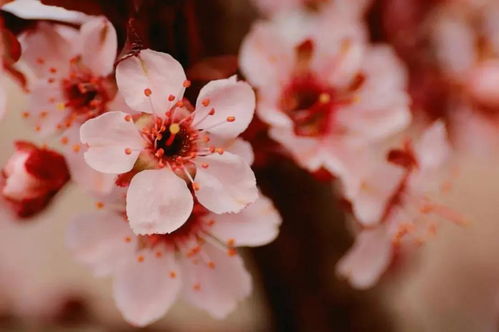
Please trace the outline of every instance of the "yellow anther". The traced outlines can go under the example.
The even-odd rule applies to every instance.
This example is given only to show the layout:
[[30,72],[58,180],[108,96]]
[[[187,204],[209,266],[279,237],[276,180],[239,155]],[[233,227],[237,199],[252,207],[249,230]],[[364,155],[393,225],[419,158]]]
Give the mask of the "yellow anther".
[[180,127],[178,123],[172,123],[169,128],[170,133],[172,134],[176,134],[180,131]]

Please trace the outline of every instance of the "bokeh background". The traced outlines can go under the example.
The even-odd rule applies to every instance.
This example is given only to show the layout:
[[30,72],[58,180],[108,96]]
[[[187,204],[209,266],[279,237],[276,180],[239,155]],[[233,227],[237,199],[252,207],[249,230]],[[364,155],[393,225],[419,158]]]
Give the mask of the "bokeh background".
[[[254,292],[224,321],[213,320],[207,314],[180,302],[159,322],[141,331],[391,331],[402,332],[423,331],[480,332],[497,331],[499,324],[499,173],[499,153],[484,159],[462,153],[456,156],[457,173],[452,194],[446,198],[448,205],[466,216],[470,224],[461,227],[444,223],[434,238],[423,245],[407,260],[396,262],[375,288],[365,291],[355,290],[335,275],[335,264],[351,245],[352,241],[343,210],[333,187],[327,182],[320,182],[286,159],[276,158],[255,169],[261,189],[273,199],[284,219],[280,237],[271,245],[245,252],[246,264],[254,278]],[[58,194],[54,204],[40,216],[24,222],[16,222],[3,217],[0,221],[0,331],[133,331],[131,327],[123,322],[110,296],[110,279],[95,279],[89,270],[72,259],[64,243],[65,228],[72,215],[95,207],[94,202],[82,191],[72,184]],[[206,5],[201,19],[214,24],[202,30],[202,39],[208,46],[204,55],[237,54],[240,42],[257,13],[246,0],[213,0],[212,7]],[[20,116],[26,105],[24,93],[7,78],[3,77],[9,91],[9,112],[0,125],[0,164],[4,164],[13,150],[13,140],[26,139],[39,144],[48,143],[38,139]]]

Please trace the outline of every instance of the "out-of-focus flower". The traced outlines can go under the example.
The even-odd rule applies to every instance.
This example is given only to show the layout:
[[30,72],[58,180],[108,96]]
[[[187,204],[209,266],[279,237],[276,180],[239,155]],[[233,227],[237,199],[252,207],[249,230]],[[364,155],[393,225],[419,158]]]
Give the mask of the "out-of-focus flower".
[[256,23],[244,42],[241,51],[241,67],[248,79],[258,90],[258,100],[257,111],[260,118],[271,126],[270,135],[285,147],[299,164],[312,172],[324,167],[333,173],[342,173],[337,157],[345,150],[381,140],[403,129],[410,122],[409,101],[405,92],[406,78],[404,69],[388,46],[369,46],[366,40],[365,29],[352,13],[333,10],[319,14],[296,11],[276,17],[271,21]]
[[446,115],[457,146],[462,147],[469,151],[490,151],[490,148],[499,147],[499,90],[496,86],[499,82],[499,40],[498,36],[499,26],[499,4],[495,1],[459,1],[447,2],[434,8],[428,16],[428,21],[427,25],[431,27],[429,37],[432,46],[436,55],[437,65],[443,77],[448,81],[450,92],[450,101]]
[[[447,141],[447,134],[443,122],[437,122],[427,129],[414,144],[407,140],[402,148],[389,151],[387,158],[389,162],[400,167],[404,173],[391,172],[381,168],[372,168],[372,172],[364,172],[366,178],[353,182],[359,187],[354,190],[346,190],[346,193],[356,193],[348,198],[356,212],[356,205],[366,204],[368,207],[357,207],[357,211],[363,211],[364,215],[355,216],[362,225],[352,250],[338,263],[338,273],[349,279],[355,287],[366,288],[373,285],[391,262],[393,252],[402,246],[424,243],[428,237],[436,232],[438,219],[445,219],[462,225],[465,221],[461,216],[436,201],[433,196],[440,195],[450,188],[446,173],[451,151]],[[369,211],[381,218],[377,220],[366,220],[361,217],[370,216]],[[386,185],[394,191],[388,192],[382,187]],[[376,207],[372,202],[383,203]],[[373,197],[381,193],[381,198]],[[364,166],[371,167],[370,163]],[[399,182],[393,182],[398,178]]]
[[45,148],[40,148],[28,142],[18,141],[16,144],[16,151],[10,158],[2,170],[2,175],[0,179],[0,192],[4,207],[11,209],[20,218],[25,218],[30,217],[44,210],[50,202],[54,195],[57,194],[69,179],[69,172],[63,156],[56,152]]
[[127,213],[132,229],[138,234],[169,233],[180,227],[190,215],[193,207],[193,198],[189,186],[194,191],[199,202],[214,213],[237,212],[256,200],[258,194],[255,177],[246,159],[252,153],[250,145],[236,137],[245,130],[253,117],[255,102],[255,96],[250,86],[245,82],[237,81],[235,77],[210,82],[200,90],[195,108],[183,97],[184,89],[190,85],[180,64],[168,54],[143,49],[135,56],[130,56],[119,63],[116,70],[118,87],[129,107],[143,113],[133,116],[120,112],[109,112],[88,121],[81,128],[81,141],[89,146],[84,158],[90,166],[103,173],[118,174],[128,173],[125,177],[131,178],[127,196]]
[[344,9],[357,12],[358,14],[362,14],[371,1],[369,0],[358,0],[352,1],[346,0],[253,0],[254,4],[264,13],[267,15],[272,15],[279,14],[283,12],[296,9],[300,10],[319,11],[325,11],[329,10],[336,11]]
[[21,36],[21,40],[24,50],[21,60],[25,62],[32,72],[33,76],[29,83],[30,92],[29,97],[28,111],[22,115],[34,123],[36,131],[44,134],[61,133],[71,127],[78,126],[85,121],[109,110],[116,99],[116,89],[112,73],[117,51],[117,37],[113,26],[103,17],[96,17],[83,24],[79,31],[62,25],[40,22],[33,31],[28,31]]
[[30,89],[28,111],[22,115],[35,124],[35,130],[43,134],[55,133],[59,135],[73,180],[88,191],[95,193],[106,193],[110,191],[115,177],[99,173],[87,166],[83,158],[84,147],[80,146],[79,137],[79,126],[88,119],[99,115],[113,108],[129,111],[117,92],[113,75],[113,67],[117,51],[117,37],[113,26],[103,17],[94,17],[86,20],[79,31],[65,26],[47,23],[39,23],[34,31],[28,31],[22,37],[22,42],[25,49],[22,58],[31,70]]
[[237,214],[214,215],[196,202],[187,222],[170,234],[160,235],[137,236],[130,229],[123,211],[115,210],[102,211],[81,215],[74,219],[67,232],[67,244],[78,259],[91,267],[97,275],[114,275],[113,294],[117,305],[126,320],[133,325],[144,326],[157,320],[167,312],[178,296],[198,307],[205,310],[216,318],[222,319],[233,310],[238,302],[248,296],[251,290],[251,279],[235,249],[240,246],[259,246],[270,242],[277,236],[281,218],[268,198],[261,197]]

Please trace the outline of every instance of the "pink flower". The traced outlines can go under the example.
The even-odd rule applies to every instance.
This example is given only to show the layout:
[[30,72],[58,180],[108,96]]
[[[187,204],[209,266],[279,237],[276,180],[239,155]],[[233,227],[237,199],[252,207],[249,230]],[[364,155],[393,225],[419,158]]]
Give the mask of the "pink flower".
[[206,311],[216,318],[222,319],[233,310],[238,302],[248,296],[251,290],[251,279],[235,249],[239,246],[259,246],[271,242],[277,235],[281,219],[269,199],[261,197],[255,203],[250,205],[237,214],[229,214],[215,215],[196,203],[187,221],[181,227],[169,234],[159,235],[137,236],[130,230],[123,213],[112,211],[101,211],[82,215],[74,219],[67,232],[67,244],[79,260],[92,267],[97,275],[114,275],[113,296],[119,309],[126,320],[135,326],[144,326],[155,321],[164,315],[175,301],[179,297]]
[[56,152],[45,148],[39,148],[32,144],[27,142],[18,141],[16,144],[16,151],[9,159],[2,171],[2,175],[0,178],[0,197],[6,202],[8,207],[14,211],[18,218],[26,218],[34,215],[44,210],[56,193],[66,184],[69,179],[69,174],[67,166],[63,156]]
[[[437,122],[425,131],[414,145],[409,141],[400,149],[392,149],[387,156],[389,162],[400,167],[403,173],[386,171],[394,168],[387,163],[388,168],[376,167],[364,163],[365,167],[370,167],[371,171],[365,171],[362,175],[366,178],[356,181],[351,180],[344,181],[345,186],[355,185],[359,188],[350,189],[346,188],[347,198],[352,204],[354,212],[363,212],[356,215],[360,228],[354,245],[348,254],[337,265],[338,273],[349,279],[354,286],[364,288],[372,286],[389,265],[395,249],[416,244],[421,244],[436,231],[438,219],[445,219],[461,225],[465,222],[461,216],[433,199],[440,196],[449,189],[449,183],[444,176],[449,169],[450,148],[447,142],[445,126],[442,122]],[[387,192],[384,186],[392,190]],[[377,219],[370,218],[375,215]]]
[[78,126],[88,119],[106,112],[116,99],[116,90],[112,73],[117,51],[117,37],[113,26],[103,17],[95,17],[83,24],[79,31],[62,25],[41,22],[36,26],[35,30],[26,32],[21,38],[24,51],[21,60],[27,64],[32,73],[32,77],[29,81],[30,89],[28,111],[23,115],[34,123],[36,131],[44,134],[61,133],[74,125]]
[[429,37],[438,60],[437,64],[445,79],[450,82],[450,100],[447,112],[447,119],[457,146],[469,151],[490,153],[491,149],[499,146],[499,119],[498,115],[499,105],[499,91],[497,87],[499,80],[499,39],[498,35],[499,27],[499,4],[494,1],[457,1],[442,4],[435,9],[429,19],[432,29]]
[[89,165],[100,172],[112,174],[130,173],[132,177],[127,196],[127,213],[132,229],[138,234],[169,233],[180,227],[192,212],[193,200],[187,181],[201,204],[215,213],[237,212],[257,199],[256,179],[249,165],[239,154],[248,154],[248,144],[236,138],[244,131],[253,117],[255,98],[250,86],[234,77],[210,82],[202,88],[194,108],[183,96],[184,90],[190,84],[180,64],[168,54],[143,49],[137,56],[131,56],[118,63],[116,74],[118,87],[129,107],[142,113],[134,117],[122,112],[109,112],[88,121],[81,128],[81,141],[89,146],[84,156]]
[[244,42],[241,51],[240,65],[247,78],[258,90],[258,116],[271,126],[270,135],[285,147],[299,164],[312,172],[324,167],[333,173],[338,171],[340,151],[381,140],[403,129],[410,122],[409,99],[405,92],[406,79],[404,69],[388,46],[366,46],[365,28],[353,16],[342,12],[329,11],[322,14],[292,12],[269,21],[256,23]]

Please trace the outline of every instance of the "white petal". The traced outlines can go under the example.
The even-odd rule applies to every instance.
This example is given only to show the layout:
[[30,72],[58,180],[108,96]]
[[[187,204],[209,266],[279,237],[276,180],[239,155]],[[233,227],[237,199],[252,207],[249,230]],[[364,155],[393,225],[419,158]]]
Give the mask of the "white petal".
[[[168,54],[154,51],[147,49],[140,51],[139,56],[131,56],[120,62],[116,69],[116,79],[120,92],[129,106],[134,110],[149,113],[163,113],[168,110],[178,101],[182,98],[185,89],[183,85],[186,79],[184,71],[180,63]],[[167,100],[171,94],[175,97],[174,101]],[[145,93],[145,89],[149,89],[151,93],[149,97]]]
[[391,260],[392,254],[392,242],[388,235],[385,227],[379,227],[375,229],[362,231],[357,237],[353,246],[345,256],[338,262],[337,269],[337,273],[348,279],[353,286],[360,289],[365,289],[374,285],[388,266]]
[[[195,258],[191,260],[187,258],[183,258],[181,262],[182,273],[184,281],[182,294],[187,301],[200,308],[205,310],[215,318],[222,319],[235,309],[237,303],[248,296],[251,291],[251,278],[244,266],[241,258],[237,255],[230,255],[226,252],[205,242],[202,250],[209,262],[200,261]],[[206,263],[213,263],[212,268]]]
[[[194,123],[198,129],[205,129],[215,134],[220,137],[229,138],[235,138],[247,128],[253,117],[255,106],[255,95],[251,87],[245,82],[241,81],[237,81],[235,77],[226,79],[211,81],[202,88],[197,99]],[[212,109],[216,110],[214,115],[207,115]],[[203,105],[203,101],[210,101],[207,106]],[[233,116],[234,121],[227,121]]]
[[259,199],[245,208],[240,212],[236,214],[229,214],[215,215],[213,214],[209,216],[215,223],[210,227],[209,232],[224,243],[229,243],[233,246],[259,246],[264,245],[272,241],[277,237],[282,220],[278,212],[273,205],[270,199],[260,195]]
[[115,29],[109,21],[104,17],[97,17],[90,20],[81,26],[82,61],[95,75],[106,76],[112,73],[117,51],[117,37]]
[[[163,251],[161,257],[155,256],[155,250],[144,249],[135,256],[130,257],[129,263],[123,265],[116,274],[113,284],[113,295],[118,308],[124,317],[130,324],[141,327],[149,324],[161,318],[168,310],[174,302],[181,287],[181,283],[180,272],[172,256]],[[142,262],[136,258],[141,255]]]
[[112,272],[126,260],[135,252],[136,244],[136,236],[132,233],[128,224],[124,218],[115,212],[108,211],[81,214],[73,218],[66,232],[66,245],[72,252],[76,259],[90,266],[96,275],[106,275]]
[[256,187],[256,180],[253,172],[247,163],[239,157],[230,153],[226,152],[221,155],[215,154],[204,157],[197,158],[198,163],[204,163],[208,164],[208,168],[197,167],[195,180],[201,188],[196,192],[196,196],[201,204],[210,210],[216,213],[237,212],[256,200],[258,196],[258,191]]
[[146,170],[139,173],[133,177],[127,195],[127,214],[130,221],[130,225],[136,234],[158,234],[171,233],[183,225],[190,215],[193,207],[193,197],[184,180],[183,180],[168,169],[162,169],[158,170]]
[[[88,150],[84,155],[86,162],[93,168],[101,172],[115,174],[124,173],[130,171],[142,150],[144,143],[138,131],[132,121],[126,121],[127,114],[122,112],[107,112],[96,118],[89,120],[82,125],[80,131],[81,142],[88,145]],[[124,151],[131,149],[129,154]]]

